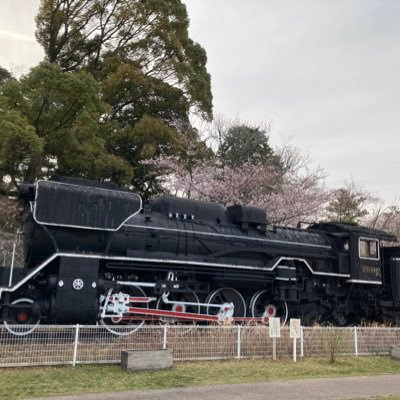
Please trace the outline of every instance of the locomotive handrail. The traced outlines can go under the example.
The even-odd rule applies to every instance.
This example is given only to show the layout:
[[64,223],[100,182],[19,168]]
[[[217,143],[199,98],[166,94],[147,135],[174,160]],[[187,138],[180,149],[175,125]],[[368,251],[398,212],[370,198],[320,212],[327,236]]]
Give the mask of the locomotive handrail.
[[[13,242],[12,256],[11,260],[11,264],[9,277],[9,281],[8,286],[11,287],[12,283],[13,274],[15,263],[16,248],[19,241],[19,237],[23,234],[23,230],[18,229],[16,233],[15,238]],[[1,294],[0,296],[1,298]]]
[[9,282],[8,286],[11,287],[12,283],[13,273],[15,261],[16,241],[15,243],[15,240],[13,244],[12,257],[10,271],[9,278]]
[[52,261],[57,257],[61,255],[63,255],[63,253],[55,253],[43,262],[40,265],[24,278],[13,286],[5,287],[0,287],[0,299],[1,299],[3,292],[13,292],[19,288],[39,272]]

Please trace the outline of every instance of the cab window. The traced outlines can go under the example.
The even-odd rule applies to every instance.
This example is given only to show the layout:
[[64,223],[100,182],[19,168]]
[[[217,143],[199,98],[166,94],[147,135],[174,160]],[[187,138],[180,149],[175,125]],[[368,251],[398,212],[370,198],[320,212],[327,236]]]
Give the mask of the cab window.
[[359,238],[359,257],[362,259],[368,259],[379,260],[379,242],[377,239]]

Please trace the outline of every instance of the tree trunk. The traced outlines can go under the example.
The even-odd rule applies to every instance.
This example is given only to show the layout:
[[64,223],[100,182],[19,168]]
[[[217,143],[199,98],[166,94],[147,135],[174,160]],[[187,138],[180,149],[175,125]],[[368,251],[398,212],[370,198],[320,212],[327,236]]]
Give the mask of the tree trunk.
[[34,153],[31,159],[27,170],[25,174],[24,181],[28,183],[34,183],[36,179],[37,178],[38,178],[41,172],[42,161],[42,157],[40,153]]

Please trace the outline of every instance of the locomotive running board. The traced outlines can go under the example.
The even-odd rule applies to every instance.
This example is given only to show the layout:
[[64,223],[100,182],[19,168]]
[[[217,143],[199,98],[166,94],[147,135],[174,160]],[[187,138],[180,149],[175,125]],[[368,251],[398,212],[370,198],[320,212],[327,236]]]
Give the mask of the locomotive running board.
[[0,299],[1,299],[3,292],[13,292],[19,288],[33,277],[55,259],[58,257],[85,258],[95,258],[101,260],[138,261],[150,263],[159,263],[173,265],[196,265],[200,266],[204,265],[218,267],[223,267],[239,269],[243,269],[258,270],[268,272],[272,272],[278,265],[280,261],[287,260],[294,260],[302,262],[310,271],[314,275],[321,275],[351,278],[349,274],[341,274],[335,273],[314,271],[309,264],[306,259],[291,257],[281,257],[270,267],[260,267],[241,265],[233,265],[229,264],[213,263],[190,261],[163,259],[142,258],[119,256],[109,256],[102,254],[95,254],[56,252],[34,269],[28,275],[13,286],[5,287],[0,287]]

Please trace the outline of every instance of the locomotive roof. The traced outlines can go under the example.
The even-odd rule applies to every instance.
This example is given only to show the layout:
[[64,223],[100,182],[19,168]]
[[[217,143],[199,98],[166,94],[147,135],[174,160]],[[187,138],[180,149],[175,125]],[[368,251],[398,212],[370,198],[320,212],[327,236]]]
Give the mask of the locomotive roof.
[[100,188],[117,191],[128,192],[128,191],[121,187],[117,184],[113,182],[102,182],[90,180],[82,178],[69,177],[56,175],[47,180],[50,181],[64,183],[74,185],[87,187]]
[[310,226],[310,229],[316,230],[320,230],[334,232],[345,232],[351,234],[364,235],[378,238],[379,239],[387,241],[398,241],[396,236],[381,230],[365,227],[359,226],[354,224],[350,224],[338,222],[320,222],[322,223],[317,223]]

